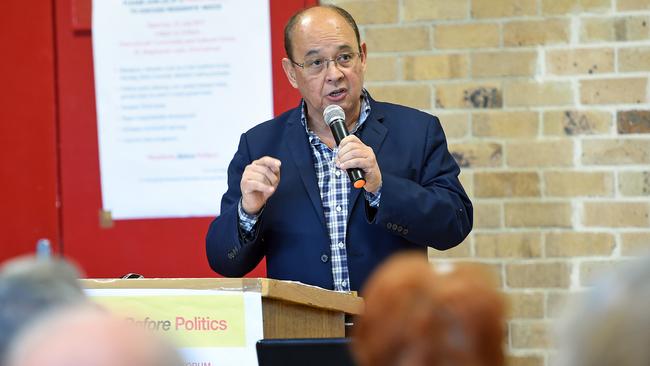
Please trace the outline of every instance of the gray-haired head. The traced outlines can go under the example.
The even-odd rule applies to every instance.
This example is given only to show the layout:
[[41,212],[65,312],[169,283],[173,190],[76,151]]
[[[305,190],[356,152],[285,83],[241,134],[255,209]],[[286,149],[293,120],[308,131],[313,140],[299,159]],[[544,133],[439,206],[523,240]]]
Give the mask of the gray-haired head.
[[578,303],[571,308],[563,325],[560,336],[558,363],[562,366],[643,366],[650,365],[650,256],[640,260],[627,263],[607,277],[603,277],[597,285],[582,297]]
[[75,267],[62,259],[37,260],[31,257],[21,257],[5,263],[0,269],[0,364],[5,355],[7,346],[19,331],[32,321],[45,312],[68,304],[72,304],[86,300],[83,291],[78,281],[79,273]]

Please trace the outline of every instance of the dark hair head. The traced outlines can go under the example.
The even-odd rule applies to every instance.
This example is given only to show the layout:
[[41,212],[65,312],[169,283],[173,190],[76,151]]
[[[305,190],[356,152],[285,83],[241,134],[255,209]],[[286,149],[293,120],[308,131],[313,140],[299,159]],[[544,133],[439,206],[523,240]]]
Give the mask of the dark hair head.
[[303,9],[295,13],[288,21],[284,29],[284,43],[285,51],[289,59],[293,60],[292,47],[292,33],[295,26],[305,12],[313,8],[319,7],[331,9],[341,16],[353,29],[356,37],[357,44],[359,51],[361,50],[360,43],[360,36],[358,27],[354,19],[351,14],[342,8],[334,5],[318,5]]

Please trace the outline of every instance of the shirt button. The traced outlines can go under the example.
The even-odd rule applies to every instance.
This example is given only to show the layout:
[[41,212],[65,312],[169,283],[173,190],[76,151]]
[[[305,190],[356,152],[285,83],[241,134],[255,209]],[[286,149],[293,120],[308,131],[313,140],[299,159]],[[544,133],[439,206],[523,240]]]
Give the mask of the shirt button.
[[340,170],[336,170],[335,173],[335,174],[338,178],[341,174]]
[[324,253],[321,257],[321,261],[324,263],[326,263],[328,260],[329,259],[327,255],[325,254]]
[[345,248],[345,244],[343,242],[339,242],[338,245],[338,246],[340,249],[344,249]]
[[340,284],[343,289],[345,289],[347,286],[347,282],[348,281],[344,280],[340,282],[342,283]]
[[341,206],[339,205],[336,206],[336,211],[339,212],[342,210]]

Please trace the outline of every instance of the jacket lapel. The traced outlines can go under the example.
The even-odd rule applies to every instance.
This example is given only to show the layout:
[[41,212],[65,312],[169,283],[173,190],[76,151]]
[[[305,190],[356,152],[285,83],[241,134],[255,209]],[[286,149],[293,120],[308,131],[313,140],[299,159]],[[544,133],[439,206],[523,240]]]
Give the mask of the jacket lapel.
[[327,232],[323,210],[316,175],[313,164],[309,141],[306,135],[305,128],[300,121],[300,108],[297,108],[287,122],[287,128],[284,139],[290,152],[306,191],[321,222],[323,227]]
[[[381,122],[383,119],[383,115],[379,109],[381,108],[369,97],[370,103],[371,111],[363,125],[358,137],[362,140],[362,142],[373,149],[375,156],[379,156],[379,151],[387,133],[387,129]],[[352,186],[350,194],[348,217],[349,218],[360,196],[363,189],[356,189]]]

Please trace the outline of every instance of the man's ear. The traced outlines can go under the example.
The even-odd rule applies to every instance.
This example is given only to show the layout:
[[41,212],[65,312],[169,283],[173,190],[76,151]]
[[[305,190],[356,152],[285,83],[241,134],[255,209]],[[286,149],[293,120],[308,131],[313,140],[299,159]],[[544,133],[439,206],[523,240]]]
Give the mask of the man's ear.
[[285,73],[289,82],[294,88],[298,88],[298,85],[296,81],[296,75],[295,73],[296,71],[291,61],[287,58],[283,58],[282,61],[282,66]]

